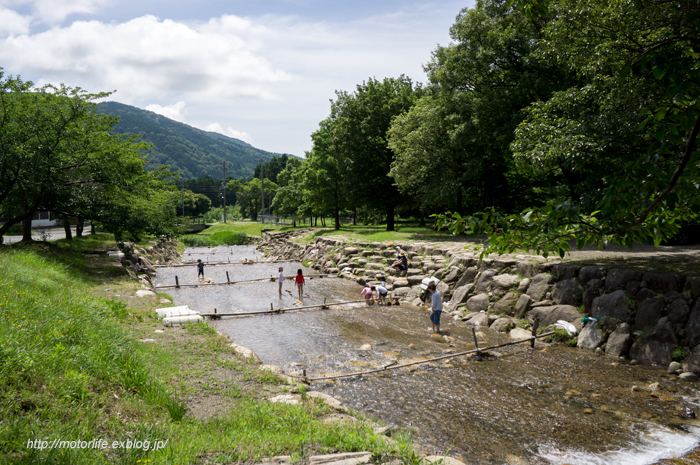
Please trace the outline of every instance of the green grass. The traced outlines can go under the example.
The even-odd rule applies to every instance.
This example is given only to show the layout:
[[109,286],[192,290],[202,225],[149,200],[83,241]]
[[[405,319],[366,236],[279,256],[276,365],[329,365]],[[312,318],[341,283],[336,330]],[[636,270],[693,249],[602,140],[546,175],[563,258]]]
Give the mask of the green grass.
[[[132,305],[106,296],[111,294],[132,295],[138,286],[123,275],[117,277],[104,270],[115,267],[100,261],[102,256],[85,257],[80,248],[110,247],[108,237],[56,245],[38,244],[0,248],[0,463],[106,464],[167,463],[210,463],[249,462],[276,455],[291,455],[298,459],[311,454],[367,450],[378,456],[399,454],[364,424],[327,424],[319,420],[330,408],[310,398],[301,405],[272,404],[264,398],[288,389],[278,375],[235,357],[228,340],[206,324],[191,325],[183,330],[169,330],[162,344],[138,342],[143,337],[153,337],[153,329],[161,326],[152,319],[156,304],[135,298]],[[28,440],[60,440],[148,441],[151,446],[167,440],[167,446],[159,450],[74,448],[40,449],[28,446]],[[190,415],[186,398],[220,394],[231,403],[212,418],[203,421]],[[235,376],[224,381],[211,376],[219,369],[230,369]]]
[[194,247],[204,247],[224,245],[240,245],[247,244],[248,240],[247,234],[243,232],[227,231],[219,231],[208,235],[186,235],[181,237],[181,241],[187,246]]
[[295,229],[290,226],[278,226],[263,224],[255,222],[235,222],[237,223],[220,224],[215,224],[205,230],[205,234],[212,234],[223,231],[242,232],[248,235],[260,236],[263,229],[284,230]]
[[396,231],[386,231],[386,225],[369,226],[361,225],[354,226],[350,225],[344,225],[338,230],[331,228],[318,228],[311,234],[305,237],[306,242],[315,241],[317,237],[326,236],[345,236],[349,241],[360,242],[398,242],[410,240],[423,241],[462,241],[467,242],[474,239],[462,236],[456,237],[445,231],[437,231],[431,228],[414,226],[405,226],[397,225]]

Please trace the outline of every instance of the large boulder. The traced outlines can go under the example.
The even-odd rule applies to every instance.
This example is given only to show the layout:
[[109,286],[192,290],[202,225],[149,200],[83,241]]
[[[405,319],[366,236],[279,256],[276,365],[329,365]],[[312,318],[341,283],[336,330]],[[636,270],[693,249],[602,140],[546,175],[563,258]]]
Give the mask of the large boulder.
[[559,305],[572,305],[576,306],[580,305],[582,298],[583,290],[577,279],[566,279],[555,284],[552,291],[552,300]]
[[630,311],[627,296],[623,290],[618,290],[611,293],[600,296],[594,299],[592,304],[591,313],[596,316],[602,314],[613,316],[623,321],[628,321],[630,317]]
[[540,266],[539,262],[533,261],[518,261],[516,265],[516,269],[518,274],[522,276],[527,278],[531,278],[535,276],[539,271]]
[[655,327],[660,319],[665,306],[664,298],[659,297],[659,298],[650,299],[646,300],[639,305],[635,317],[635,328],[642,330],[649,330]]
[[460,270],[457,266],[452,266],[447,269],[447,271],[444,280],[446,283],[450,283],[458,281]]
[[488,292],[490,289],[491,282],[493,278],[497,274],[497,270],[493,269],[487,269],[482,272],[478,279],[477,283],[476,290],[480,292]]
[[631,328],[628,323],[621,323],[610,335],[606,343],[605,353],[610,356],[619,357],[627,354],[632,343]]
[[669,272],[649,271],[649,272],[644,273],[642,280],[646,282],[647,286],[661,293],[665,293],[673,291],[677,292],[682,291],[683,279],[682,275],[677,273]]
[[509,334],[509,337],[516,340],[524,340],[531,337],[532,336],[531,331],[529,331],[523,328],[515,327],[517,328],[512,329]]
[[619,269],[613,269],[609,271],[605,280],[605,289],[608,294],[619,289],[625,288],[626,284],[631,281],[639,281],[643,275],[642,271]]
[[410,284],[407,278],[398,278],[394,280],[393,284],[394,288],[407,287],[409,287]]
[[667,318],[661,318],[654,329],[635,342],[630,350],[630,357],[639,361],[651,364],[667,367],[672,360],[672,354],[674,349],[678,344],[677,336],[675,335]]
[[473,296],[467,300],[466,304],[469,311],[473,312],[477,312],[486,311],[489,306],[489,299],[488,294],[482,293],[477,295]]
[[646,288],[642,288],[636,293],[635,297],[638,302],[642,302],[648,299],[655,298],[657,295],[657,293],[650,289],[645,287]]
[[700,276],[696,275],[686,277],[684,289],[685,292],[690,292],[693,297],[696,298],[700,295]]
[[583,294],[582,298],[584,307],[587,313],[591,312],[593,300],[601,295],[604,288],[604,284],[602,280],[598,279],[592,279],[588,281],[588,287]]
[[685,329],[685,336],[688,341],[690,346],[694,346],[700,343],[700,300],[698,300],[689,313]]
[[583,349],[594,350],[599,347],[603,344],[603,330],[597,327],[596,323],[593,322],[586,325],[581,332],[578,337],[577,347]]
[[540,273],[533,277],[526,293],[532,298],[535,302],[543,300],[547,292],[549,292],[551,288],[551,284],[553,283],[553,277],[549,274],[544,273]]
[[490,329],[497,332],[507,332],[511,330],[515,325],[512,318],[500,318],[491,323]]
[[513,292],[509,292],[493,305],[493,310],[496,314],[513,315],[514,313],[514,307],[519,298],[519,294]]
[[700,375],[700,345],[696,345],[693,349],[686,357],[683,361],[683,372],[692,372]]
[[465,323],[468,325],[475,326],[480,327],[478,326],[488,327],[490,324],[489,319],[489,315],[486,313],[478,313],[471,318]]
[[580,328],[580,323],[581,315],[574,306],[568,305],[557,305],[553,306],[533,307],[527,314],[528,319],[533,321],[538,318],[541,326],[547,326],[555,323],[559,320],[563,320],[573,324],[577,322]]
[[468,284],[463,286],[456,289],[455,290],[449,304],[452,309],[456,309],[459,304],[466,302],[472,289],[474,286],[473,282]]
[[458,288],[470,283],[474,283],[474,280],[478,273],[477,268],[475,267],[468,267],[464,272],[454,287]]
[[578,267],[574,265],[557,264],[552,267],[552,275],[556,277],[559,280],[569,280],[577,276]]
[[601,282],[605,275],[605,268],[600,266],[593,265],[591,266],[585,266],[580,269],[578,274],[580,285],[587,286],[588,282],[594,279],[601,280]]
[[437,291],[439,291],[443,298],[448,294],[450,290],[449,285],[444,282],[439,282],[436,287]]
[[513,308],[514,315],[519,318],[522,318],[527,312],[530,308],[530,303],[531,305],[532,300],[527,294],[521,294]]
[[407,297],[410,291],[411,291],[411,287],[400,287],[396,288],[396,286],[392,292],[392,296],[395,297]]
[[675,299],[670,305],[668,309],[668,313],[669,321],[674,327],[683,325],[686,323],[688,316],[690,312],[690,308],[686,302],[682,299]]
[[493,277],[492,282],[492,287],[496,287],[506,291],[516,286],[520,282],[520,277],[516,275],[504,274]]

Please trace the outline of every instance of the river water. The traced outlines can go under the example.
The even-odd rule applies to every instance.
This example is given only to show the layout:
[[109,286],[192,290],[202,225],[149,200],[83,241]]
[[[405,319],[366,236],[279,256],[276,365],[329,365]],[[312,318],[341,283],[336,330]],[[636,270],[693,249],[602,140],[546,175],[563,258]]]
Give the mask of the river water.
[[[465,357],[419,365],[375,375],[313,383],[312,388],[333,395],[353,409],[413,432],[416,439],[434,452],[457,457],[468,464],[540,463],[547,464],[607,464],[700,463],[700,421],[683,417],[680,410],[687,406],[700,413],[697,386],[680,382],[660,368],[630,365],[625,361],[582,350],[538,343],[535,350],[524,344],[493,350],[481,360]],[[250,348],[266,363],[278,364],[289,374],[305,368],[310,377],[359,371],[385,365],[395,360],[401,363],[475,348],[471,328],[444,315],[441,328],[454,342],[437,342],[430,338],[428,311],[411,306],[368,306],[359,302],[325,310],[303,310],[281,314],[221,319],[210,323],[237,343]],[[187,305],[201,312],[230,313],[292,307],[299,298],[290,278],[284,281],[282,298],[278,296],[277,269],[283,265],[285,277],[292,277],[300,267],[306,276],[304,305],[360,299],[361,286],[349,280],[312,277],[318,273],[293,262],[278,264],[229,264],[205,267],[205,276],[217,282],[235,281],[265,277],[275,280],[168,290],[177,305]],[[184,257],[219,262],[261,258],[252,246],[188,249]],[[177,274],[181,284],[198,282],[195,265],[184,268],[159,268],[155,285],[173,285]],[[506,335],[481,328],[480,348],[510,341]],[[653,383],[660,384],[653,397],[647,389],[632,391],[632,386],[646,388]],[[360,350],[362,344],[371,344],[372,350]]]

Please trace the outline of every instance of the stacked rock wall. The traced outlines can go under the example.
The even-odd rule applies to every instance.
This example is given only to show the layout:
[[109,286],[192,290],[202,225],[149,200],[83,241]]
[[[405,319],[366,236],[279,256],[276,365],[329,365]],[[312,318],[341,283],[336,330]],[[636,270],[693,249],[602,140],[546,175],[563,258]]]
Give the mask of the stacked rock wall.
[[[536,317],[541,325],[548,326],[559,320],[570,322],[579,330],[578,347],[592,350],[599,349],[612,356],[628,356],[641,362],[669,367],[673,357],[686,353],[682,370],[700,373],[700,275],[684,275],[672,272],[646,271],[596,265],[543,262],[533,257],[518,256],[511,258],[484,259],[480,262],[459,244],[447,246],[431,243],[398,244],[408,253],[409,269],[405,276],[395,276],[390,266],[396,258],[395,244],[372,242],[346,243],[338,239],[320,237],[304,246],[289,239],[294,233],[264,235],[260,245],[272,259],[293,259],[305,262],[322,273],[338,273],[340,277],[354,280],[361,285],[378,283],[384,279],[393,296],[416,305],[422,305],[420,283],[423,278],[434,276],[440,280],[438,287],[446,304],[445,309],[455,319],[474,325],[488,325],[496,330],[507,331],[522,320],[533,322]],[[581,320],[584,316],[600,317],[584,327]]]

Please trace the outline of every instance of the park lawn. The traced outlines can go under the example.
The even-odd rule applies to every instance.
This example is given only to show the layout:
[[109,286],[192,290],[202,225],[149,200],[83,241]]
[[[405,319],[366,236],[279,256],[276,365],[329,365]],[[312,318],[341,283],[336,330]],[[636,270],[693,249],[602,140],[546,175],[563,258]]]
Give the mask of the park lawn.
[[466,236],[454,236],[450,233],[446,231],[437,231],[433,228],[410,225],[397,225],[396,231],[386,231],[386,225],[344,225],[338,230],[331,228],[314,228],[313,232],[303,237],[303,242],[308,242],[315,241],[317,237],[326,236],[341,236],[349,242],[394,242],[399,243],[409,241],[426,241],[441,242],[445,241],[456,242],[472,242],[474,238]]
[[[228,339],[206,324],[164,329],[156,318],[154,308],[168,305],[158,301],[170,298],[164,293],[155,298],[134,297],[139,284],[127,277],[123,269],[105,255],[82,253],[117,247],[106,234],[69,241],[0,247],[0,463],[15,464],[44,463],[62,464],[215,463],[258,461],[265,456],[290,455],[298,459],[316,453],[368,450],[378,459],[396,454],[410,456],[409,440],[394,446],[377,436],[366,423],[327,424],[319,420],[331,411],[326,405],[308,399],[302,405],[272,404],[265,399],[303,387],[285,384],[284,380],[235,354]],[[123,441],[140,441],[140,447],[72,448],[37,448],[37,441],[57,441]]]
[[201,233],[205,235],[210,235],[215,233],[224,231],[241,232],[255,236],[261,236],[263,229],[279,231],[284,230],[295,229],[290,226],[279,226],[264,224],[256,222],[234,222],[225,224],[221,223],[214,224]]

